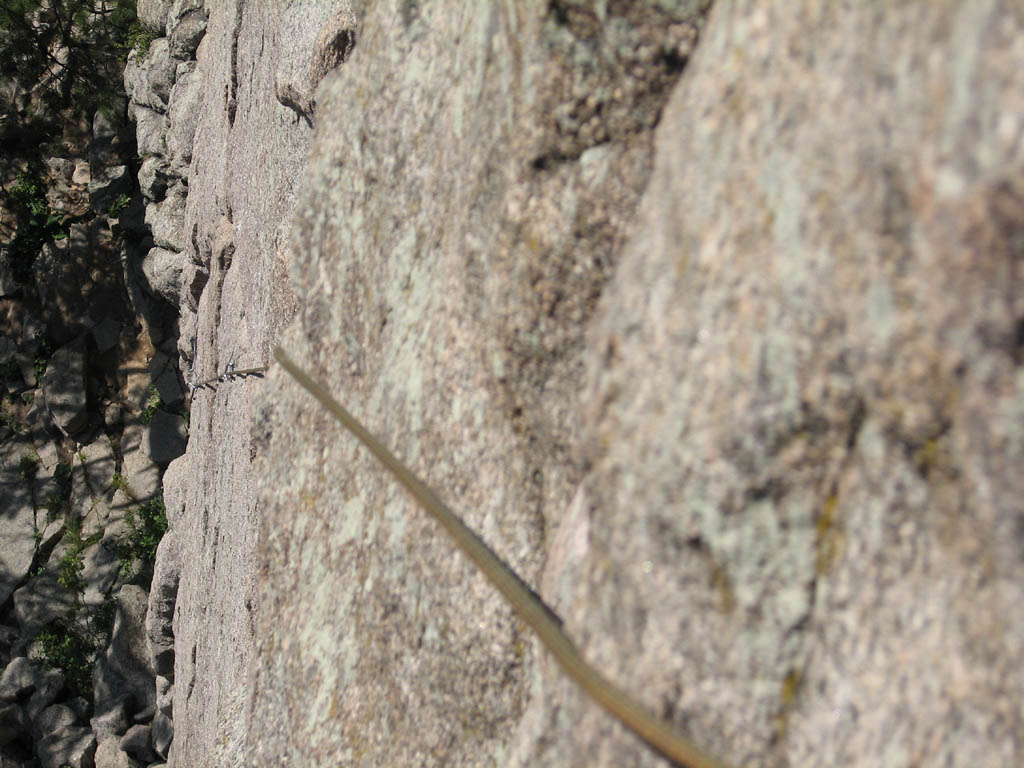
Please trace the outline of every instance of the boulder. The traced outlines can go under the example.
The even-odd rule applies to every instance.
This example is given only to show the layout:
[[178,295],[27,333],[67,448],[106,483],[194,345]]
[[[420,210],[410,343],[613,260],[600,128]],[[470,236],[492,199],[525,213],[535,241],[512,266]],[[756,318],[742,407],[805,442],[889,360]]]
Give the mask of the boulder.
[[145,590],[135,585],[124,585],[118,594],[113,632],[109,646],[99,657],[94,668],[93,679],[95,714],[100,717],[121,706],[126,706],[127,715],[131,716],[140,711],[155,710],[155,672],[151,663],[145,628],[147,597]]
[[162,35],[166,32],[166,27],[172,4],[172,0],[138,0],[136,13],[140,22],[155,33]]
[[0,702],[9,703],[23,699],[29,696],[35,691],[42,687],[45,673],[25,656],[18,656],[10,661],[0,676]]
[[86,349],[84,337],[79,337],[74,341],[58,349],[50,359],[43,382],[43,391],[47,409],[57,427],[66,435],[73,435],[87,425],[88,421],[87,399],[85,385]]
[[32,724],[33,731],[37,740],[63,732],[77,722],[77,716],[71,708],[62,704],[56,704],[45,708],[33,719]]
[[116,467],[116,460],[111,443],[105,434],[101,434],[97,439],[87,445],[80,447],[77,458],[84,470],[84,479],[88,487],[94,495],[101,496],[107,493],[111,488]]
[[141,58],[135,50],[129,54],[124,73],[125,90],[134,105],[145,107],[160,112],[166,112],[170,92],[173,85],[178,61],[170,53],[169,41],[165,38],[157,38],[151,43],[147,52]]
[[28,388],[34,388],[38,386],[38,378],[36,374],[33,357],[27,354],[22,350],[15,352],[15,363],[22,375],[22,378]]
[[181,376],[178,369],[177,356],[173,360],[166,352],[158,351],[151,360],[148,366],[152,382],[158,393],[163,405],[172,408],[176,408],[182,403],[184,396],[184,389],[181,382]]
[[98,217],[90,221],[75,220],[67,227],[68,235],[64,240],[45,244],[33,264],[33,277],[41,305],[41,316],[46,325],[46,335],[52,345],[58,346],[73,340],[92,324],[90,317],[97,309],[118,304],[117,293],[121,284],[116,267],[118,246],[114,243],[105,217]]
[[45,199],[50,209],[57,214],[66,215],[72,215],[85,213],[80,198],[72,193],[70,181],[57,180],[50,183],[46,190]]
[[207,24],[207,15],[200,7],[186,12],[175,22],[169,36],[170,50],[173,56],[181,60],[193,58],[196,50],[205,33]]
[[90,702],[80,695],[77,695],[65,700],[64,703],[71,708],[80,722],[84,722],[88,718],[91,713],[91,707]]
[[39,631],[51,623],[68,615],[75,603],[75,595],[59,583],[59,560],[64,550],[64,545],[60,544],[54,551],[45,569],[40,573],[29,579],[27,583],[14,592],[14,615],[20,628],[23,640],[28,640],[35,637]]
[[145,240],[150,234],[145,221],[145,198],[140,195],[132,195],[126,207],[119,211],[116,218],[116,228],[122,232],[134,235],[140,240]]
[[158,711],[154,716],[151,726],[152,747],[159,756],[166,759],[168,755],[174,732],[173,726],[173,722],[170,717]]
[[98,214],[106,215],[122,195],[126,198],[131,196],[133,181],[128,166],[124,165],[119,165],[106,168],[99,172],[94,174],[88,185],[90,204],[93,211]]
[[167,131],[167,118],[165,114],[134,103],[129,105],[129,117],[136,125],[137,148],[140,157],[144,159],[155,156],[165,157],[167,153],[165,138]]
[[176,23],[194,11],[204,9],[204,0],[171,0],[170,9],[167,18],[168,22],[167,25],[169,30],[173,30]]
[[85,585],[85,591],[82,597],[83,604],[87,606],[99,606],[105,601],[121,574],[122,565],[116,553],[116,547],[123,533],[121,527],[107,525],[108,520],[104,520],[107,529],[100,540],[82,551],[83,566],[81,577]]
[[63,673],[56,669],[47,669],[37,683],[35,691],[31,695],[25,706],[25,712],[29,719],[35,721],[38,716],[55,701],[60,693],[64,690],[65,680]]
[[129,720],[125,708],[125,703],[123,699],[113,701],[104,713],[94,716],[90,721],[90,725],[101,747],[105,743],[112,740],[116,744],[129,727]]
[[59,440],[64,437],[56,426],[46,406],[46,400],[43,389],[39,388],[33,391],[33,402],[26,415],[26,419],[33,442],[39,446],[44,446],[55,440]]
[[100,736],[98,747],[94,759],[94,768],[142,768],[145,764],[134,759],[120,748],[120,738],[109,738],[105,740]]
[[123,96],[115,100],[115,104],[108,107],[101,108],[95,113],[92,128],[92,139],[89,145],[88,167],[91,174],[97,174],[107,167],[124,164],[130,160],[129,152],[130,142],[125,141],[124,131],[126,127],[119,116],[126,113],[127,100]]
[[39,760],[40,768],[93,768],[97,741],[89,728],[70,726],[43,738],[36,745],[36,752]]
[[153,747],[152,734],[150,725],[137,724],[130,727],[126,733],[121,737],[119,744],[120,748],[131,757],[144,763],[151,763],[159,758]]
[[158,686],[156,705],[169,715],[174,675],[174,640],[173,621],[181,571],[180,550],[175,532],[171,530],[164,535],[158,547],[150,589],[146,619],[147,640],[152,665],[158,676],[157,681],[166,680],[168,687],[162,697]]
[[[120,134],[123,129],[123,121],[121,117],[115,117],[115,111],[110,109],[100,108],[94,114],[92,126],[92,138],[94,142],[103,142],[110,143]],[[124,115],[121,111],[120,115]]]
[[10,653],[10,649],[15,645],[18,639],[18,632],[15,627],[5,624],[0,624],[0,653],[2,653],[4,658],[14,658],[17,654]]
[[145,220],[151,229],[154,244],[158,247],[178,252],[184,250],[186,244],[184,228],[184,218],[187,193],[187,186],[180,181],[169,187],[163,200],[158,203],[151,203],[146,206]]
[[195,62],[187,62],[178,67],[177,79],[171,93],[168,111],[169,129],[165,139],[171,171],[174,175],[180,177],[187,176],[192,156],[192,146],[199,116],[203,81],[201,72],[197,70]]
[[[150,426],[132,422],[125,426],[122,436],[121,450],[123,459],[121,473],[128,485],[130,498],[126,502],[149,500],[160,492],[160,469],[153,459],[152,450],[151,421]],[[116,497],[114,507],[119,506]]]
[[180,295],[182,266],[186,257],[180,252],[154,246],[147,254],[142,261],[142,271],[146,281],[146,289],[153,295],[162,298],[173,306],[177,306]]
[[66,181],[70,181],[75,169],[75,162],[71,159],[60,157],[48,157],[44,162],[52,179]]
[[86,186],[90,184],[92,179],[90,167],[88,162],[83,160],[76,163],[71,179],[72,183],[77,185]]
[[147,201],[158,202],[164,199],[169,180],[168,171],[168,163],[166,159],[155,155],[144,157],[138,175],[140,190]]
[[[156,678],[156,702],[157,712],[165,715],[168,717],[173,717],[173,708],[174,686],[172,680],[160,674],[160,666],[154,658],[154,666],[157,668],[158,674]],[[152,601],[149,609],[152,611]],[[150,629],[147,621],[147,631]],[[151,641],[151,651],[153,646]]]

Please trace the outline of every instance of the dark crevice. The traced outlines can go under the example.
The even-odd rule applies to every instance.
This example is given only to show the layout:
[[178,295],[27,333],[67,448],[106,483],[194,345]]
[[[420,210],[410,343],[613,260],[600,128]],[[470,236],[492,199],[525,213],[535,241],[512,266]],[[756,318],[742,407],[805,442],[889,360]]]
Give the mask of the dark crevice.
[[227,114],[230,126],[233,128],[237,107],[238,73],[238,50],[244,3],[239,2],[237,6],[231,44],[230,59],[230,82],[227,97]]

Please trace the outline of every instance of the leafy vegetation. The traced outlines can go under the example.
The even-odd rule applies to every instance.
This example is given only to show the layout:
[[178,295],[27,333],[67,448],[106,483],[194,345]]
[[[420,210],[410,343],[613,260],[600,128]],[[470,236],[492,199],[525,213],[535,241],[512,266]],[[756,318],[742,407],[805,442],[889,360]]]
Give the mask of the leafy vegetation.
[[98,108],[112,108],[123,94],[120,85],[124,60],[143,34],[136,19],[136,0],[3,0],[0,4],[0,78],[18,86],[0,96],[0,109],[7,117],[0,124],[0,143],[4,148],[2,162],[4,169],[0,203],[13,217],[13,237],[2,245],[9,251],[14,279],[23,286],[30,281],[32,264],[45,242],[66,238],[61,215],[50,208],[46,197],[47,179],[43,158],[63,155],[64,128],[90,122]]
[[7,408],[6,403],[2,404],[2,418],[3,422],[11,431],[19,434],[25,431],[26,425],[20,419],[17,413]]
[[130,576],[135,560],[139,559],[151,563],[155,561],[157,547],[167,529],[166,509],[162,496],[158,496],[129,511],[125,518],[130,532],[121,538],[114,547],[120,563],[122,576]]
[[130,496],[132,496],[132,493],[127,481],[120,472],[115,472],[112,479],[112,487],[117,490],[120,490]]
[[39,349],[33,362],[34,370],[38,381],[41,382],[45,374],[48,367],[49,360],[52,354],[49,344],[44,340],[40,345]]
[[66,616],[45,628],[36,637],[39,657],[47,667],[61,670],[70,689],[75,693],[91,701],[93,697],[92,684],[92,671],[98,652],[105,647],[113,621],[115,608],[114,598],[108,596],[101,605],[80,613],[80,604],[76,604]]
[[102,531],[84,539],[81,534],[81,522],[75,515],[69,519],[66,529],[64,538],[66,549],[58,564],[58,583],[66,589],[75,594],[79,595],[84,592],[85,586],[82,576],[85,567],[82,553],[85,549],[99,541],[102,536]]
[[[83,577],[85,566],[83,552],[101,539],[102,531],[87,537],[82,537],[81,520],[72,514],[67,521],[64,534],[64,552],[57,564],[57,582],[72,595],[71,606],[64,617],[42,631],[37,637],[40,658],[50,668],[60,669],[69,685],[76,693],[91,699],[91,670],[98,651],[104,646],[113,619],[113,601],[109,598],[99,607],[85,607],[83,600],[87,585]],[[42,573],[42,566],[36,574]]]
[[150,386],[147,392],[147,396],[146,403],[140,415],[140,421],[147,425],[151,423],[153,417],[162,404],[162,401],[158,392],[154,386]]
[[17,77],[22,83],[38,83],[46,85],[55,107],[67,107],[75,100],[90,113],[111,97],[111,76],[141,36],[136,16],[136,0],[5,0],[0,6],[0,75]]
[[92,698],[91,670],[97,648],[89,637],[71,622],[63,621],[50,626],[39,633],[36,639],[40,646],[40,656],[47,667],[61,670],[64,675],[66,682],[72,690],[88,699]]
[[151,43],[156,39],[157,35],[155,31],[136,21],[130,27],[128,31],[123,49],[123,56],[125,60],[131,51],[135,51],[138,56],[144,56],[148,53]]
[[46,198],[44,181],[41,169],[37,167],[21,172],[13,184],[3,191],[2,197],[4,205],[14,216],[16,225],[15,234],[9,245],[13,275],[16,281],[26,284],[31,276],[31,266],[43,245],[49,240],[63,239],[66,235],[61,226],[61,216],[50,208]]
[[108,210],[108,216],[112,218],[116,217],[130,202],[130,197],[126,194],[120,193],[111,204]]

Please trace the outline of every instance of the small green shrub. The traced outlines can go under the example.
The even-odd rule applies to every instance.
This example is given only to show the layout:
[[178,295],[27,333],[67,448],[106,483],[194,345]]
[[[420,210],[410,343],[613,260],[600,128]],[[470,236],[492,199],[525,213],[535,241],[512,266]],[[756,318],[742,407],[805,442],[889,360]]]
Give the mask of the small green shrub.
[[23,171],[19,176],[8,192],[8,199],[12,206],[28,213],[30,223],[36,226],[45,226],[51,215],[51,211],[47,202],[41,179]]
[[84,562],[80,553],[68,551],[62,557],[59,564],[58,577],[58,583],[66,589],[72,592],[77,592],[84,591],[85,584],[81,576],[84,569]]
[[147,392],[147,396],[146,403],[140,415],[140,421],[144,424],[150,424],[154,415],[162,404],[159,393],[154,386],[150,386]]
[[41,344],[33,362],[34,370],[37,380],[41,382],[45,374],[48,367],[49,360],[52,355],[52,351],[45,339]]
[[127,514],[126,521],[131,529],[130,538],[138,556],[150,562],[154,561],[159,543],[167,529],[166,509],[161,495],[141,505]]
[[137,56],[141,57],[147,54],[151,44],[158,37],[157,33],[144,25],[140,22],[136,21],[131,25],[125,38],[125,43],[122,49],[123,53],[123,59],[127,59],[128,54],[134,50]]
[[127,494],[129,493],[129,487],[127,482],[123,475],[119,472],[115,472],[112,478],[112,486],[114,489],[119,490]]
[[3,202],[15,218],[15,235],[9,244],[13,276],[18,283],[27,284],[31,278],[32,264],[45,242],[50,239],[59,239],[64,234],[60,223],[62,218],[60,214],[50,209],[46,196],[42,170],[23,171],[11,186],[3,190],[2,196]]
[[158,496],[129,511],[125,519],[130,531],[116,543],[114,551],[120,563],[122,576],[130,576],[134,560],[140,559],[150,563],[154,562],[158,545],[167,529],[166,509],[162,496]]
[[41,659],[47,667],[60,670],[64,675],[67,685],[76,693],[91,701],[92,695],[91,671],[97,649],[94,642],[70,622],[59,622],[39,633],[36,638],[40,646]]
[[20,434],[26,430],[26,425],[22,423],[15,413],[4,408],[2,412],[3,423],[13,432]]
[[67,548],[58,565],[58,584],[76,595],[76,606],[86,586],[82,576],[84,569],[83,551],[100,540],[102,536],[102,531],[84,539],[81,534],[81,521],[76,517],[72,516],[67,525],[64,540]]
[[130,201],[130,197],[126,194],[122,193],[117,196],[108,209],[108,216],[112,218],[116,217],[124,208],[126,208]]

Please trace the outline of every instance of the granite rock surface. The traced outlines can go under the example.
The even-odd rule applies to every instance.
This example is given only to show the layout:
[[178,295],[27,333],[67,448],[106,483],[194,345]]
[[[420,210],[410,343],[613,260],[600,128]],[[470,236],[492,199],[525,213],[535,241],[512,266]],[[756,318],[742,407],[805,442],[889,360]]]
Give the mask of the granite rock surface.
[[[1024,346],[1024,122],[1024,16],[1016,3],[911,2],[893,5],[726,1],[596,5],[275,2],[211,6],[192,76],[205,85],[198,99],[184,212],[181,336],[177,342],[187,383],[266,363],[279,342],[455,508],[549,602],[586,658],[729,765],[1008,766],[1024,759],[1024,594]],[[577,691],[483,580],[381,470],[277,367],[265,375],[221,381],[193,392],[188,449],[163,475],[174,547],[162,617],[174,607],[173,733],[168,765],[668,765]],[[354,48],[317,78],[303,75],[348,16]],[[169,659],[165,618],[153,649]]]

